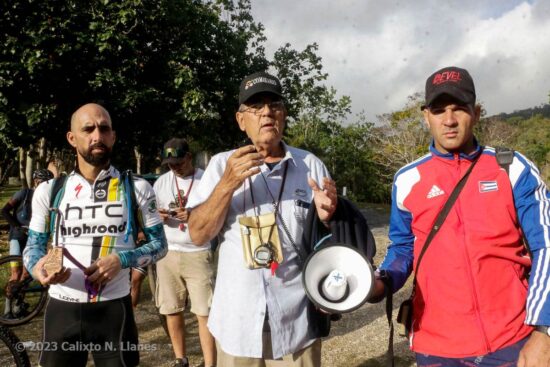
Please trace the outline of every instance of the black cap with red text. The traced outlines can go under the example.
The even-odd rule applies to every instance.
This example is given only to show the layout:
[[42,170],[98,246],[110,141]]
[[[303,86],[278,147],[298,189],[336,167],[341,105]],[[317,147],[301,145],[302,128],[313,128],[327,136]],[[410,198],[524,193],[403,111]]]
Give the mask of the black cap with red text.
[[430,105],[440,96],[445,94],[450,96],[460,102],[466,105],[475,105],[476,97],[474,83],[470,75],[467,70],[452,66],[450,67],[446,67],[435,72],[427,79],[425,89],[425,105],[421,107],[423,109]]
[[239,96],[239,104],[243,104],[245,102],[253,96],[260,93],[270,93],[282,98],[282,88],[279,79],[271,75],[266,72],[258,72],[247,76],[244,78],[240,85]]

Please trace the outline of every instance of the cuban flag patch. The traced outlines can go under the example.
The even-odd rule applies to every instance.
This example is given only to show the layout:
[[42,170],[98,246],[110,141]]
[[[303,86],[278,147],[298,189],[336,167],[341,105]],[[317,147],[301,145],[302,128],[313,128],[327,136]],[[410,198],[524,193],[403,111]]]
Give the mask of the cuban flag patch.
[[494,191],[498,191],[498,185],[496,181],[479,181],[479,192],[482,193]]

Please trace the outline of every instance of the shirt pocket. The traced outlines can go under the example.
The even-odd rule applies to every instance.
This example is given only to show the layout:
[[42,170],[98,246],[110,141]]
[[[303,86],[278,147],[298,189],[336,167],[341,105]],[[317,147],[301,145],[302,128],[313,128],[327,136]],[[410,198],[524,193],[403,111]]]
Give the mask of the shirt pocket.
[[301,221],[305,221],[309,209],[311,205],[311,203],[306,202],[300,199],[295,199],[294,201],[293,212],[296,219],[296,220]]

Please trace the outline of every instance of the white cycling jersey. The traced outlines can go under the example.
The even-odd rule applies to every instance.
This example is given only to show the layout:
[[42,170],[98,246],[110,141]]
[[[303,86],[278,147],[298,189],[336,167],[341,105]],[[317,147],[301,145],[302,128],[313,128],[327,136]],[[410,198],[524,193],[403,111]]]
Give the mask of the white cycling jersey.
[[[128,221],[129,211],[126,205],[124,183],[119,181],[120,173],[111,165],[108,170],[103,170],[92,185],[79,174],[74,172],[68,176],[65,184],[63,197],[58,206],[60,214],[60,234],[54,233],[52,239],[58,235],[58,240],[80,264],[86,267],[99,258],[110,254],[135,249],[135,244],[132,234],[125,240],[129,225]],[[49,291],[50,296],[60,300],[72,302],[95,302],[116,299],[126,296],[130,290],[129,268],[123,269],[95,296],[86,290],[84,272],[65,256],[62,264],[71,270],[70,278],[64,283],[50,286]],[[49,232],[50,212],[49,208],[53,179],[38,186],[35,192],[32,205],[32,217],[29,229],[40,234]],[[149,183],[141,178],[134,181],[136,197],[143,225],[145,229],[162,223],[157,211],[154,193]],[[146,264],[151,261],[151,256],[142,256],[137,262]]]

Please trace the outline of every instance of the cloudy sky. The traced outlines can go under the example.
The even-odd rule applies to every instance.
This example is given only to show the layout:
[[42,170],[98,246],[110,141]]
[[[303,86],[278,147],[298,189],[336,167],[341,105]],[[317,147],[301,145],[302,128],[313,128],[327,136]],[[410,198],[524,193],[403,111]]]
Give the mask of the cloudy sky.
[[483,103],[489,115],[536,106],[548,102],[550,90],[550,0],[419,0],[415,1],[399,0],[252,0],[252,12],[255,19],[264,25],[267,38],[266,49],[270,57],[277,48],[287,42],[300,51],[308,44],[317,42],[324,69],[329,75],[327,84],[335,87],[340,95],[350,95],[354,113],[364,110],[368,118],[373,122],[376,115],[400,109],[407,103],[407,96],[423,90],[427,76],[441,67],[452,65],[460,66],[469,70],[476,84],[478,100]]

